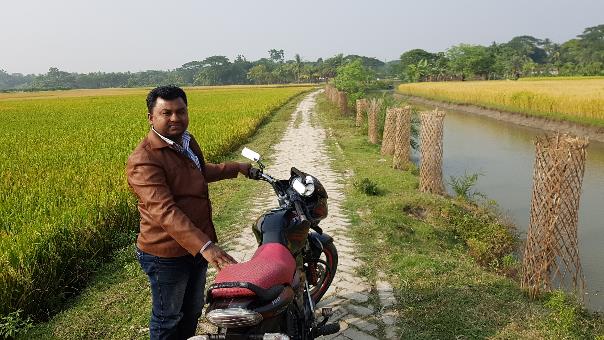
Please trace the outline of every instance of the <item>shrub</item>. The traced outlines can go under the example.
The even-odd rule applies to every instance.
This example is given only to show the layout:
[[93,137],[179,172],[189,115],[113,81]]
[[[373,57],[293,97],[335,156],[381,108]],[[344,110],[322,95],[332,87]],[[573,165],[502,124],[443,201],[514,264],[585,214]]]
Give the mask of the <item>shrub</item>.
[[30,317],[23,318],[21,314],[22,312],[21,310],[17,310],[6,315],[0,317],[0,339],[9,339],[14,338],[18,335],[27,332],[32,326],[32,321]]
[[485,195],[472,189],[477,183],[478,179],[481,174],[476,173],[470,174],[464,173],[464,175],[459,177],[450,176],[448,183],[452,189],[455,193],[457,198],[467,201],[473,201],[477,196],[485,198]]
[[368,178],[363,178],[362,180],[354,182],[354,187],[360,192],[365,194],[369,196],[377,196],[382,194],[382,190],[380,190],[376,183],[371,180]]
[[510,254],[515,250],[518,240],[517,236],[511,227],[499,223],[495,217],[488,211],[484,208],[469,204],[462,204],[451,202],[447,202],[440,212],[440,216],[445,227],[453,231],[467,246],[470,254],[479,264],[499,270],[504,257]]

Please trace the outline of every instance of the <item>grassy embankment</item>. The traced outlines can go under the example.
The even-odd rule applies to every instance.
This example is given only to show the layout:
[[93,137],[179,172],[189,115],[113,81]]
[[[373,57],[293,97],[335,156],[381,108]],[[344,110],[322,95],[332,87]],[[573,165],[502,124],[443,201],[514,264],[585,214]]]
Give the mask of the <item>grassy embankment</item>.
[[398,92],[410,95],[459,104],[470,104],[488,108],[537,116],[550,119],[567,121],[604,128],[604,77],[570,77],[562,79],[528,78],[523,81],[485,81],[417,83],[399,85]]
[[[130,240],[131,245],[115,252],[110,262],[100,267],[81,294],[70,301],[61,313],[57,314],[48,322],[36,325],[27,333],[19,336],[24,339],[127,339],[148,338],[148,326],[150,307],[150,292],[145,274],[141,271],[138,263],[134,257],[134,241]],[[214,218],[220,240],[227,240],[240,232],[251,232],[246,228],[248,221],[243,220],[245,212],[251,205],[251,200],[264,183],[239,178],[235,180],[223,181],[210,184],[210,194],[212,198]],[[266,124],[262,125],[251,139],[240,139],[239,143],[244,144],[264,155],[269,155],[270,149],[287,126],[291,113],[304,94],[295,97],[277,111]],[[222,157],[226,160],[242,160],[237,151]],[[270,156],[266,162],[270,164]]]
[[[0,96],[0,115],[3,134],[0,138],[0,286],[0,332],[4,332],[2,326],[14,319],[13,311],[22,309],[21,315],[34,315],[40,318],[52,313],[66,297],[74,293],[112,250],[130,243],[138,220],[134,197],[127,188],[124,172],[125,159],[147,132],[144,101],[147,89],[120,90],[110,89],[91,91],[65,91],[44,93],[45,98],[39,98],[36,92],[14,99],[9,95]],[[191,123],[189,127],[200,143],[208,160],[217,161],[252,134],[264,119],[294,96],[305,91],[309,87],[265,88],[229,88],[188,89]]]
[[360,246],[360,252],[366,264],[361,270],[362,274],[374,279],[380,267],[394,287],[397,298],[398,322],[403,339],[465,339],[486,338],[509,339],[537,339],[590,338],[604,334],[604,323],[601,318],[591,315],[580,308],[565,294],[558,292],[544,297],[537,301],[530,301],[519,287],[517,280],[518,264],[512,255],[518,244],[514,231],[500,222],[492,211],[460,200],[419,193],[417,171],[398,171],[391,168],[392,158],[380,156],[379,146],[372,145],[367,141],[366,128],[354,128],[354,118],[341,116],[322,96],[318,102],[320,118],[331,133],[330,150],[336,160],[333,164],[343,171],[350,169],[356,175],[347,183],[345,207],[349,212],[353,225],[353,233]]

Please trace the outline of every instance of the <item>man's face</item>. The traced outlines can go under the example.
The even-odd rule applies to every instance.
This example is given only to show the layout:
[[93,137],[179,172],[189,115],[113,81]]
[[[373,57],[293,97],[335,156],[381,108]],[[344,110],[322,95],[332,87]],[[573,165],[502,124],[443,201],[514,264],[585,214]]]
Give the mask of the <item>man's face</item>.
[[155,106],[152,111],[148,115],[149,122],[159,134],[174,140],[179,140],[184,132],[186,131],[189,122],[187,106],[182,98],[179,97],[172,100],[166,100],[162,98],[157,98]]

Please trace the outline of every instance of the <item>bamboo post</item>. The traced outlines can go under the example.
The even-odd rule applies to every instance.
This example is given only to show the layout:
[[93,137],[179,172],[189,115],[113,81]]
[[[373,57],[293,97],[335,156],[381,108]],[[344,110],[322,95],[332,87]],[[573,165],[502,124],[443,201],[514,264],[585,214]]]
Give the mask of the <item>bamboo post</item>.
[[378,127],[377,125],[378,113],[381,107],[382,101],[383,100],[374,98],[369,101],[368,110],[368,138],[370,143],[374,144],[378,144]]
[[329,84],[328,83],[325,87],[325,93],[326,97],[330,102],[331,100],[331,85]]
[[364,99],[357,99],[356,102],[356,119],[355,124],[358,128],[359,127],[363,125],[364,118],[364,114],[367,110],[368,104],[367,99],[363,98]]
[[330,102],[334,103],[334,97],[335,89],[331,84],[329,87],[328,99],[329,97]]
[[577,231],[579,206],[588,142],[588,138],[579,138],[568,135],[538,137],[535,143],[536,147],[530,221],[524,253],[521,286],[526,289],[531,297],[537,297],[544,291],[551,291],[554,282],[561,286],[572,286],[574,292],[582,297],[585,284],[579,254]]
[[409,168],[410,151],[411,127],[411,108],[407,105],[405,108],[396,110],[396,120],[394,132],[395,136],[393,164],[393,168],[397,169],[406,170]]
[[420,168],[420,191],[439,194],[444,194],[444,186],[442,178],[443,133],[443,129],[445,113],[437,109],[430,112],[423,112],[420,114],[421,126],[421,132],[420,137],[421,141],[420,148],[421,159]]
[[338,105],[341,111],[342,115],[347,115],[348,113],[348,105],[347,96],[346,92],[342,91],[338,91]]
[[397,119],[399,108],[388,108],[387,107],[382,140],[381,155],[393,155],[395,147],[396,141]]

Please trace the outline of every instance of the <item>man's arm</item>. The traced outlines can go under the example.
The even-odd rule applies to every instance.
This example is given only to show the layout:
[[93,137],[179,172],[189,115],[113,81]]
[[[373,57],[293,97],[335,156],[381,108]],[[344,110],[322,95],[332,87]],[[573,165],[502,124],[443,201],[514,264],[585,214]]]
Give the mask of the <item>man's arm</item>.
[[139,159],[134,161],[129,160],[127,170],[128,183],[138,197],[140,203],[144,205],[153,220],[160,224],[169,235],[173,238],[192,255],[196,255],[207,242],[210,241],[210,237],[195,226],[186,214],[177,206],[167,183],[164,171],[158,164],[148,159]]
[[205,178],[207,182],[211,182],[218,181],[223,179],[234,178],[240,173],[247,176],[251,165],[250,163],[228,162],[217,164],[205,163]]

